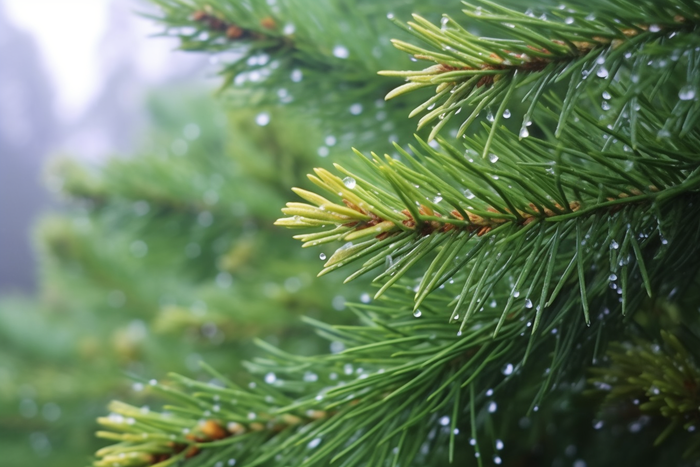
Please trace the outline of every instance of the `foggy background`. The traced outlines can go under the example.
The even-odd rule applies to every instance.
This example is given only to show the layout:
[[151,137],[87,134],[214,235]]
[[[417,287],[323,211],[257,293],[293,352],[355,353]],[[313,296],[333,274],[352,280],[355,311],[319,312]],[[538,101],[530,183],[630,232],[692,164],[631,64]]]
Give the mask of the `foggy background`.
[[206,59],[199,55],[174,52],[177,44],[173,39],[149,37],[162,32],[161,27],[134,12],[148,12],[148,6],[138,0],[0,0],[0,293],[31,293],[36,286],[36,272],[31,235],[32,225],[40,213],[57,204],[52,200],[42,173],[44,165],[51,155],[67,154],[98,165],[107,155],[128,154],[133,148],[145,118],[142,102],[146,90],[167,82],[182,81],[207,83],[214,68],[206,67]]

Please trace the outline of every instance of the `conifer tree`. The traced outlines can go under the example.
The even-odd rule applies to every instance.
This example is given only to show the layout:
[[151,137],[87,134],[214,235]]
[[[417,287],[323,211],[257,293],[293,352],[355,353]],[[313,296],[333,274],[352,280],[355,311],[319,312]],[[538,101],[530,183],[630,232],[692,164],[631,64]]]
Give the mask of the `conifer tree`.
[[[296,229],[304,247],[333,249],[319,274],[343,271],[347,282],[369,275],[376,290],[349,306],[358,318],[354,325],[331,325],[308,319],[335,351],[313,356],[284,351],[260,340],[260,355],[246,364],[251,378],[242,385],[208,364],[209,382],[173,374],[166,382],[152,381],[148,389],[172,401],[160,411],[147,411],[123,402],[113,402],[98,435],[115,443],[98,451],[95,466],[340,465],[694,465],[700,454],[700,414],[698,225],[700,78],[700,3],[695,0],[588,0],[556,5],[545,1],[507,6],[487,0],[470,0],[445,12],[443,2],[400,2],[281,0],[266,2],[153,0],[163,9],[159,20],[191,50],[223,53],[224,94],[238,107],[282,104],[329,131],[318,154],[326,157],[329,145],[348,151],[332,169],[316,168],[306,188],[293,188],[301,201],[288,202],[276,224]],[[387,15],[396,25],[395,53],[386,48]],[[417,126],[405,118],[421,116]]]

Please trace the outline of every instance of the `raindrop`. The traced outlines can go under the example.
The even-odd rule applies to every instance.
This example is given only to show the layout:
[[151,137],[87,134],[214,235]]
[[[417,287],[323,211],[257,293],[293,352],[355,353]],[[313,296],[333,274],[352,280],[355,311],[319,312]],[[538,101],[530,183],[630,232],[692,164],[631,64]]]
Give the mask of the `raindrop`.
[[363,293],[360,298],[361,302],[364,303],[369,303],[371,299],[370,295],[367,293]]
[[494,391],[491,388],[486,391],[486,396],[488,397],[492,396]]
[[511,114],[510,110],[509,109],[505,109],[503,113],[503,118],[507,119],[510,118]]
[[432,200],[432,202],[436,204],[441,202],[443,199],[439,192]]
[[500,464],[502,463],[502,459],[498,456],[496,454],[493,458],[494,463],[496,464]]
[[495,119],[493,113],[489,110],[486,117],[489,122],[493,122]]
[[322,253],[320,253],[319,258],[322,260],[326,260],[326,254]]
[[610,105],[607,101],[603,101],[601,104],[601,109],[605,111],[610,110],[611,106]]
[[525,138],[529,136],[529,132],[527,128],[528,127],[523,126],[520,131],[520,138]]
[[609,279],[609,281],[613,281],[617,280],[617,278],[616,274],[610,274]]
[[610,244],[610,248],[613,249],[617,250],[619,248],[619,244],[614,240],[612,240],[612,242]]
[[593,426],[594,429],[598,430],[602,428],[604,424],[605,423],[601,420],[597,420],[599,421],[594,421]]
[[533,307],[533,303],[532,302],[529,298],[526,298],[525,303],[525,307],[528,308],[528,309]]
[[694,99],[696,94],[695,90],[690,84],[683,86],[680,90],[678,95],[680,100],[681,100],[685,101]]
[[661,29],[659,25],[655,24],[651,24],[649,27],[649,31],[655,33],[660,31]]
[[358,115],[362,113],[363,107],[360,103],[355,103],[350,106],[349,110],[352,115]]
[[601,66],[596,73],[596,76],[604,79],[608,77],[608,71],[605,67]]
[[606,91],[605,90],[602,94],[603,99],[609,100],[610,98],[611,100],[611,95]]
[[439,421],[440,425],[445,426],[446,426],[450,423],[450,419],[448,416],[444,416],[439,419]]
[[422,316],[422,312],[418,309],[417,309],[413,312],[413,316],[417,318],[421,317]]
[[326,157],[328,156],[330,151],[329,151],[328,147],[324,146],[320,146],[318,150],[317,149],[317,154],[321,157]]
[[345,59],[349,57],[349,52],[347,48],[341,45],[338,45],[334,47],[333,51],[333,55],[338,58]]
[[504,448],[504,444],[502,440],[498,439],[497,438],[495,445],[495,446],[497,450],[501,450]]
[[496,154],[492,153],[491,152],[488,156],[490,162],[493,163],[497,162],[499,159],[499,158]]
[[514,291],[512,295],[513,295],[514,298],[518,298],[520,296],[520,292],[518,291]]
[[320,438],[314,438],[308,443],[307,447],[310,449],[316,448],[321,442],[323,440]]
[[488,410],[489,413],[493,413],[496,412],[497,408],[497,404],[493,401],[489,403]]
[[567,24],[573,24],[574,22],[574,18],[572,17],[567,17],[564,22]]
[[269,114],[265,112],[261,112],[256,116],[255,120],[257,125],[261,126],[265,126],[269,124],[270,120],[270,116]]
[[469,441],[470,445],[475,446],[476,444],[476,440],[475,438],[471,438]]
[[356,181],[354,178],[350,177],[347,177],[343,179],[343,182],[346,187],[350,189],[354,189],[356,185]]
[[512,374],[514,369],[513,365],[511,363],[507,363],[507,364],[503,366],[502,371],[503,374],[507,376],[508,375]]
[[473,199],[475,196],[469,189],[465,189],[463,192],[466,198],[469,199]]

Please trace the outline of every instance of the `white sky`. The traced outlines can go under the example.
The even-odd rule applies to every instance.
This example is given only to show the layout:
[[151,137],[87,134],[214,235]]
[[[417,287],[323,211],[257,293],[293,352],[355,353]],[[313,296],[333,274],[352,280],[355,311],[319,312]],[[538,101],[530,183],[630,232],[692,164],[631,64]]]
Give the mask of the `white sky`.
[[41,50],[46,68],[51,75],[58,94],[57,108],[59,115],[72,118],[78,115],[88,104],[99,89],[99,78],[96,65],[97,47],[106,25],[107,0],[5,0],[5,9],[11,21],[19,28],[32,34]]
[[[45,66],[50,75],[57,94],[57,115],[64,120],[73,120],[81,114],[100,90],[103,78],[100,74],[100,52],[101,40],[108,25],[111,2],[124,4],[136,12],[142,4],[136,0],[4,0],[4,8],[11,22],[21,29],[33,35],[40,49]],[[161,38],[149,38],[148,36],[161,30],[149,20],[140,18],[134,13],[133,27],[137,30],[138,44],[133,51],[141,76],[148,81],[160,80],[176,67],[170,61],[179,59],[173,57],[172,51],[176,45],[172,40]]]

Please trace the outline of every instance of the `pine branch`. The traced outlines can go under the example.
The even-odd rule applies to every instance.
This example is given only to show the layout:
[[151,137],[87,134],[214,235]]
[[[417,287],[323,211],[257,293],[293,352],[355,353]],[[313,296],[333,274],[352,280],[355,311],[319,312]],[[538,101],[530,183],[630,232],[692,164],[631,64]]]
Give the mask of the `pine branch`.
[[[463,457],[465,450],[489,453],[488,443],[454,444],[475,413],[484,418],[498,417],[509,406],[506,397],[500,410],[493,398],[505,384],[518,380],[519,371],[511,364],[521,357],[525,347],[513,345],[513,339],[524,325],[519,319],[509,320],[501,337],[494,341],[485,328],[474,325],[461,340],[456,338],[439,314],[440,301],[427,305],[419,319],[403,316],[396,306],[399,295],[379,306],[359,305],[354,308],[372,325],[331,327],[317,322],[318,330],[346,349],[340,353],[310,358],[290,355],[268,346],[269,356],[248,366],[258,377],[244,390],[211,369],[217,383],[202,383],[173,375],[174,385],[162,385],[153,381],[150,388],[177,402],[161,415],[118,403],[111,404],[113,415],[99,420],[109,431],[99,433],[102,437],[121,442],[101,451],[96,466],[113,466],[126,457],[136,465],[167,465],[184,457],[189,465],[209,465],[234,459],[236,464],[263,465],[273,461],[291,464],[324,465],[337,461],[342,465],[371,461],[409,463],[454,456]],[[541,394],[566,371],[566,355],[571,353],[583,326],[558,333],[548,333],[549,338],[532,348],[541,362],[549,362],[554,349],[552,376],[535,384]],[[491,311],[480,316],[479,322],[494,323],[498,313]],[[416,404],[420,400],[428,401],[426,405]],[[533,396],[536,391],[522,390]]]
[[[380,74],[405,78],[409,82],[387,94],[387,100],[425,87],[436,86],[435,95],[413,110],[409,116],[425,113],[418,125],[419,129],[440,119],[432,128],[429,139],[433,139],[446,124],[463,110],[468,110],[468,115],[457,131],[457,137],[464,134],[482,110],[498,102],[498,111],[490,118],[492,135],[501,121],[510,117],[509,103],[514,105],[515,91],[526,91],[521,101],[528,106],[522,120],[521,137],[527,137],[534,108],[544,92],[569,78],[567,96],[557,125],[556,136],[560,135],[566,125],[570,125],[572,110],[586,90],[593,88],[599,93],[604,91],[616,75],[632,76],[638,88],[659,88],[671,78],[671,70],[677,63],[651,70],[643,66],[646,62],[673,54],[676,63],[680,54],[692,54],[698,42],[697,27],[700,18],[697,14],[700,3],[669,0],[664,2],[646,1],[631,7],[626,0],[587,3],[574,8],[564,7],[549,9],[537,18],[531,10],[521,13],[486,0],[480,0],[466,5],[465,14],[480,25],[491,28],[499,34],[498,38],[479,37],[473,34],[448,15],[443,16],[441,29],[416,14],[407,26],[397,23],[425,43],[427,49],[401,41],[393,41],[396,47],[420,60],[432,61],[436,64],[421,71],[387,71]],[[679,105],[697,121],[697,104],[683,103],[683,95],[698,87],[697,64],[692,59],[686,63],[689,81],[674,92],[681,95]],[[635,98],[636,92],[618,98],[621,108]],[[687,122],[683,129],[690,129],[693,123]],[[488,154],[488,143],[482,156]],[[596,75],[599,79],[585,79]]]
[[[581,111],[579,125],[566,130],[557,144],[533,138],[518,142],[518,137],[504,130],[492,135],[467,139],[465,154],[440,139],[441,151],[419,140],[419,147],[409,146],[410,153],[396,146],[407,163],[390,158],[360,156],[368,168],[366,178],[336,166],[344,179],[320,169],[309,179],[342,204],[297,188],[295,192],[311,204],[291,203],[282,211],[291,216],[276,223],[295,228],[314,228],[316,232],[295,236],[309,247],[336,241],[349,241],[328,260],[321,275],[370,256],[348,281],[383,265],[386,270],[374,280],[382,284],[377,297],[414,267],[438,250],[424,274],[416,292],[416,310],[422,299],[462,269],[479,268],[482,256],[491,252],[511,260],[500,274],[522,272],[525,284],[539,273],[527,266],[536,256],[523,263],[528,254],[555,259],[558,243],[567,242],[566,259],[555,267],[554,277],[567,276],[576,264],[587,322],[584,272],[590,268],[595,251],[583,246],[588,238],[605,235],[594,244],[614,251],[624,245],[617,258],[626,258],[633,250],[648,295],[653,293],[637,235],[647,235],[656,215],[652,205],[661,210],[698,189],[698,161],[693,149],[696,133],[677,141],[676,149],[656,144],[656,130],[650,127],[638,135],[638,149],[607,144],[610,137],[625,143],[626,137]],[[453,314],[467,306],[467,318],[488,298],[488,293],[469,304],[461,302],[470,286],[466,285]],[[489,141],[494,151],[487,162],[477,156]],[[607,275],[619,274],[618,259],[612,259]],[[604,235],[603,223],[609,223],[611,233]],[[556,293],[548,300],[542,299],[541,307],[551,303]],[[545,111],[543,117],[555,118],[555,112]],[[548,240],[538,244],[541,234]]]
[[[636,405],[643,414],[669,419],[669,424],[657,438],[654,445],[659,445],[680,428],[693,433],[697,428],[700,418],[698,411],[700,404],[700,371],[692,355],[681,341],[673,335],[662,330],[661,335],[663,346],[641,339],[630,342],[613,344],[608,352],[610,360],[609,366],[593,368],[589,371],[594,375],[588,380],[597,388],[597,392],[605,395],[605,404],[610,406],[623,404]],[[700,437],[696,433],[688,443],[684,457],[697,456],[700,452]]]

